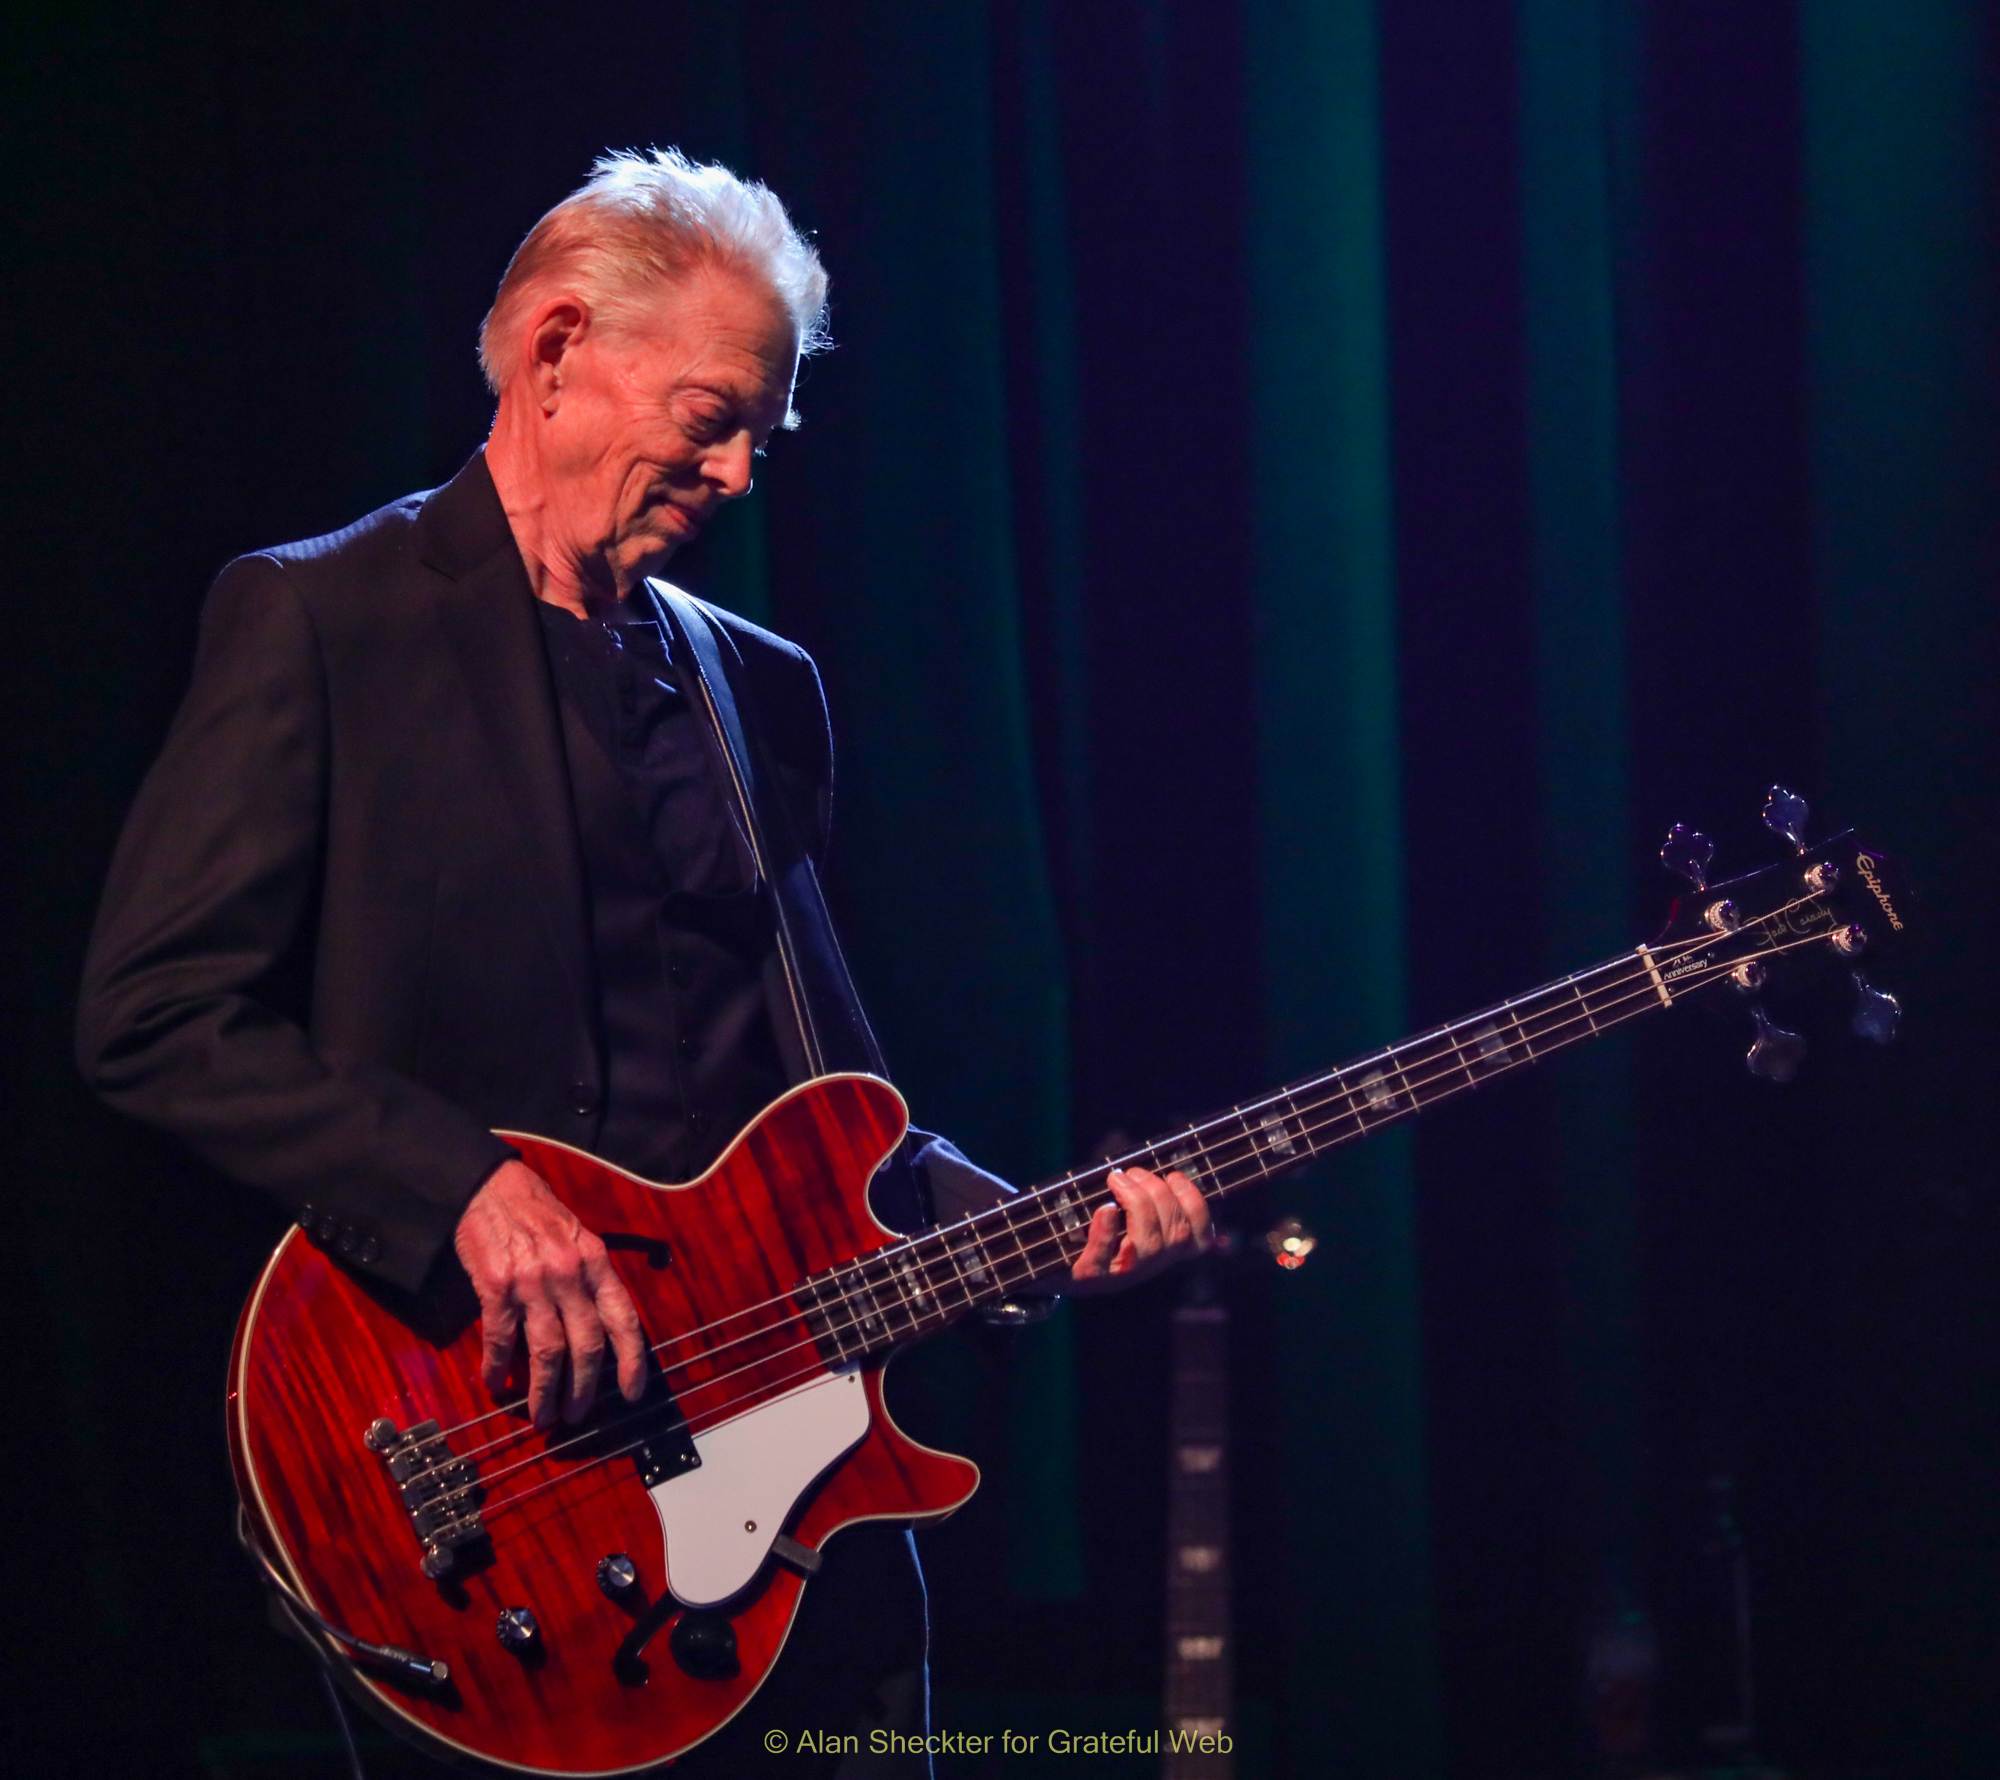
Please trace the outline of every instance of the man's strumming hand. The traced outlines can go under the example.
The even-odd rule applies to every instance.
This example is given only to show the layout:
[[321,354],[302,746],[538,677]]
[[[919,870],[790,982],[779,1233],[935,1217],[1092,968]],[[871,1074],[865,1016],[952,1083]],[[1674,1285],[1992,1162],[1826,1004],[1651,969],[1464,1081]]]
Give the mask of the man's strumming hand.
[[529,1408],[536,1427],[551,1427],[559,1410],[566,1421],[578,1422],[593,1404],[607,1339],[616,1357],[619,1386],[627,1400],[637,1401],[643,1389],[645,1348],[637,1310],[609,1261],[606,1248],[523,1162],[511,1159],[491,1174],[460,1215],[454,1246],[482,1305],[485,1383],[496,1396],[505,1390],[518,1340],[525,1338],[529,1372]]
[[1114,1169],[1105,1180],[1114,1202],[1099,1206],[1093,1215],[1085,1248],[1072,1265],[1069,1292],[1080,1297],[1123,1289],[1207,1251],[1214,1243],[1206,1201],[1187,1175],[1177,1170],[1163,1176],[1138,1168]]

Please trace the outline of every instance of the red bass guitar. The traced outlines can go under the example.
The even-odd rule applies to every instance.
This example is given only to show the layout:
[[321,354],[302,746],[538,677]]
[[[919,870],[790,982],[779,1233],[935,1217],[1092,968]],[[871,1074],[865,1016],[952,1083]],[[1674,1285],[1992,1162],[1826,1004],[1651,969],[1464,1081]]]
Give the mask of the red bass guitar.
[[[625,1775],[682,1754],[746,1707],[776,1660],[826,1540],[859,1521],[931,1522],[952,1513],[978,1485],[973,1464],[913,1442],[884,1411],[882,1371],[893,1351],[1029,1284],[1061,1276],[1080,1248],[1106,1165],[1063,1176],[956,1225],[900,1237],[870,1216],[868,1182],[906,1128],[902,1098],[877,1078],[835,1075],[805,1083],[769,1106],[698,1181],[661,1187],[558,1143],[508,1133],[528,1163],[607,1245],[654,1342],[648,1392],[636,1406],[612,1396],[582,1425],[537,1432],[520,1402],[496,1404],[483,1387],[477,1307],[461,1274],[412,1299],[350,1273],[298,1231],[280,1243],[242,1313],[230,1366],[228,1427],[248,1546],[355,1694],[377,1717],[440,1754],[514,1774]],[[1122,1161],[1186,1171],[1215,1199],[1597,1035],[1705,992],[1753,994],[1778,963],[1806,955],[1845,959],[1903,927],[1906,897],[1884,857],[1844,836],[1728,886],[1707,886],[1705,844],[1676,830],[1678,861],[1694,882],[1659,941],[1164,1137]],[[1803,1042],[1753,1004],[1752,1070],[1778,1080],[1794,1071]],[[1856,973],[1856,1029],[1886,1040],[1897,1005]],[[1798,843],[1803,811],[1772,824]]]

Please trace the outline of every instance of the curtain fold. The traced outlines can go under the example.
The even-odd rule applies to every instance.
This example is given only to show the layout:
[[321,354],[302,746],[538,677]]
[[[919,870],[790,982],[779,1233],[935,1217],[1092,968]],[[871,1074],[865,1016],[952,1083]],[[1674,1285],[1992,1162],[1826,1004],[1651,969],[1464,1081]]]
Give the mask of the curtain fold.
[[[1315,5],[1255,0],[1245,10],[1253,508],[1251,597],[1255,619],[1268,1056],[1277,1075],[1293,1077],[1402,1034],[1405,1016],[1402,861],[1377,23],[1372,0]],[[1407,1134],[1378,1136],[1298,1195],[1321,1239],[1315,1259],[1282,1294],[1279,1315],[1292,1636],[1285,1713],[1291,1771],[1399,1780],[1443,1772],[1432,1617],[1413,1183]]]

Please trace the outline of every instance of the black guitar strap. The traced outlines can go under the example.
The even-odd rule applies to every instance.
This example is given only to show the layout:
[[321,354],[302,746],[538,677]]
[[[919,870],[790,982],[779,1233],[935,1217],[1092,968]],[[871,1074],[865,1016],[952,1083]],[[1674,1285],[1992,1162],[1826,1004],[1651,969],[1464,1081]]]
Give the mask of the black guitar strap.
[[[783,791],[743,722],[719,638],[700,603],[668,582],[650,577],[644,584],[673,645],[673,658],[691,666],[733,810],[749,848],[755,873],[771,890],[779,979],[770,998],[781,1048],[794,1082],[833,1072],[858,1071],[887,1078],[886,1066],[839,945],[814,864]],[[877,1210],[888,1222],[930,1222],[931,1210],[918,1171],[908,1164],[908,1141],[877,1178]]]

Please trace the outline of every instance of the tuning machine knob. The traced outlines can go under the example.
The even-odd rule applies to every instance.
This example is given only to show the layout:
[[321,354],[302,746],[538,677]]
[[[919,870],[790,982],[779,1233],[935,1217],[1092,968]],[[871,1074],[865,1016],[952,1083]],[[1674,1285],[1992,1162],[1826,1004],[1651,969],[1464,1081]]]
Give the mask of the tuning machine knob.
[[1888,1044],[1897,1036],[1902,1010],[1896,997],[1872,986],[1860,971],[1851,973],[1858,997],[1856,1010],[1851,1021],[1852,1029],[1861,1037],[1877,1044]]
[[1716,850],[1713,839],[1677,823],[1670,831],[1660,851],[1661,862],[1671,871],[1687,879],[1698,892],[1708,887],[1708,869]]
[[1777,784],[1768,788],[1762,815],[1763,822],[1770,831],[1788,841],[1795,852],[1803,852],[1805,845],[1804,837],[1811,810],[1806,801]]
[[1774,1025],[1762,1006],[1753,1004],[1751,1011],[1756,1025],[1756,1037],[1746,1055],[1746,1064],[1752,1074],[1777,1084],[1788,1083],[1796,1077],[1806,1052],[1806,1042],[1799,1033]]
[[1809,891],[1816,895],[1822,895],[1832,890],[1838,883],[1841,875],[1838,867],[1828,862],[1822,862],[1809,867],[1804,874],[1804,881]]
[[1764,964],[1753,958],[1735,966],[1729,973],[1729,980],[1738,989],[1746,993],[1758,991],[1765,983],[1768,973]]
[[1854,957],[1860,955],[1867,947],[1868,935],[1865,929],[1858,925],[1850,925],[1835,930],[1830,937],[1834,949],[1843,957]]

